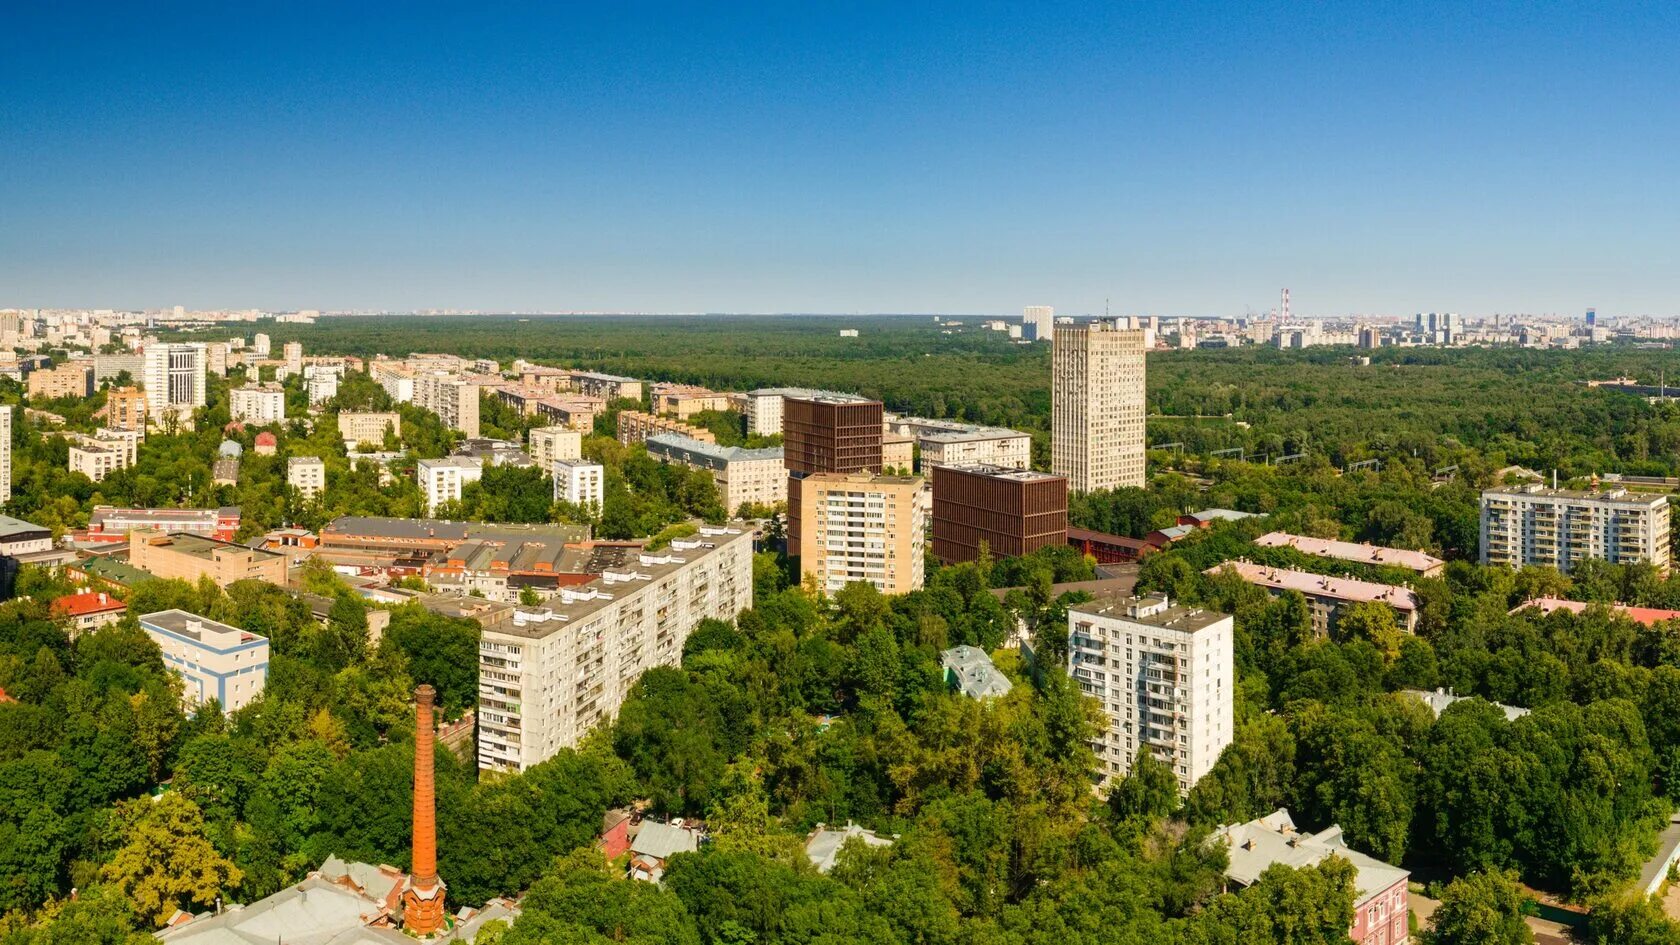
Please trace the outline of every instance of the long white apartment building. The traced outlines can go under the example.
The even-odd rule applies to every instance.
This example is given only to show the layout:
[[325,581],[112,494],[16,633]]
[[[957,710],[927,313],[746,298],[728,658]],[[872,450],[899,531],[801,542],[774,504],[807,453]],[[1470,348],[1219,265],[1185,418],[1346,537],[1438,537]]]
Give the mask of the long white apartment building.
[[466,379],[444,374],[422,373],[414,377],[413,403],[437,414],[445,426],[459,430],[469,437],[479,437],[479,387]]
[[229,391],[230,417],[235,421],[258,425],[274,423],[286,419],[284,389],[276,383],[238,387]]
[[461,499],[465,484],[482,481],[484,465],[482,459],[460,456],[420,460],[417,465],[418,484],[425,499],[427,515],[434,514],[445,502]]
[[563,749],[572,748],[594,727],[611,719],[640,675],[652,667],[680,665],[684,641],[703,619],[732,620],[752,603],[752,536],[749,529],[737,526],[703,528],[692,538],[675,540],[665,550],[644,553],[587,584],[563,588],[541,608],[518,608],[510,620],[485,628],[480,645],[478,762],[481,769],[517,771],[536,765]]
[[368,371],[371,379],[378,383],[395,402],[408,403],[414,401],[415,391],[415,373],[403,363],[389,360],[375,360],[369,364]]
[[68,450],[68,469],[72,472],[80,472],[95,482],[103,481],[109,473],[136,465],[140,434],[136,431],[101,428],[95,435],[73,434]]
[[552,468],[554,500],[599,510],[604,500],[604,467],[600,464],[581,459],[555,459]]
[[1150,751],[1173,771],[1184,794],[1209,770],[1234,736],[1234,619],[1229,615],[1174,605],[1163,595],[1140,597],[1108,597],[1070,606],[1068,614],[1068,671],[1083,692],[1099,701],[1109,724],[1093,744],[1104,782],[1126,776],[1139,752]]
[[581,458],[581,445],[582,433],[577,430],[560,426],[548,426],[530,429],[528,437],[528,451],[539,468],[552,470],[557,460],[575,460]]
[[941,465],[985,465],[1011,469],[1028,469],[1031,461],[1031,434],[1004,428],[970,424],[952,420],[889,416],[884,421],[885,432],[915,438],[920,449],[920,468],[925,475],[932,476],[934,467]]
[[648,437],[645,444],[650,457],[711,473],[725,510],[732,515],[745,504],[769,506],[788,501],[788,477],[784,463],[784,450],[779,447],[755,449],[721,446],[678,434],[657,434]]
[[1492,488],[1482,493],[1480,524],[1481,563],[1520,567],[1526,565],[1550,566],[1567,573],[1583,560],[1596,559],[1619,564],[1646,561],[1667,572],[1670,562],[1670,516],[1667,496],[1636,494],[1620,488],[1604,491],[1584,491],[1549,488],[1536,484]]
[[165,666],[181,677],[184,683],[184,700],[188,705],[198,706],[213,698],[219,702],[224,712],[231,713],[255,700],[264,690],[268,673],[269,643],[267,638],[181,610],[168,610],[141,615],[139,626],[160,648]]
[[1071,492],[1145,486],[1145,331],[1119,328],[1109,321],[1084,324],[1055,326],[1052,359],[1052,472],[1068,477]]

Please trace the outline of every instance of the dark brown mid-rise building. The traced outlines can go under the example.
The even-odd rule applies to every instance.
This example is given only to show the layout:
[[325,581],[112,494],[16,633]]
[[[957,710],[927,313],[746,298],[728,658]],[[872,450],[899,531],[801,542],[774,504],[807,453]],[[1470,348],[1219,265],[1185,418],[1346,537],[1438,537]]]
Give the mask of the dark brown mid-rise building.
[[939,466],[933,479],[933,553],[946,564],[977,560],[982,542],[996,558],[1025,555],[1045,546],[1066,545],[1068,480],[1063,476],[987,465]]
[[784,395],[783,413],[784,463],[789,473],[788,498],[789,507],[787,554],[795,557],[800,554],[801,482],[806,475],[813,473],[880,472],[882,464],[883,406],[881,402],[854,395],[822,392],[812,392],[801,396]]

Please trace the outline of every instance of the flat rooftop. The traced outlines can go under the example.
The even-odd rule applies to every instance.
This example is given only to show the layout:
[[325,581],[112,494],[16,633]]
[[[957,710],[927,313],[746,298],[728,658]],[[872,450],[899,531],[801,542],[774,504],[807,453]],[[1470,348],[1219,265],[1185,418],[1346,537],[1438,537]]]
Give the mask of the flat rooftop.
[[1040,482],[1066,479],[1065,477],[1040,471],[1018,469],[990,464],[953,464],[949,465],[936,465],[935,469],[947,469],[983,477],[1021,482]]
[[701,532],[689,538],[674,540],[670,547],[654,553],[643,553],[630,558],[620,568],[613,568],[589,583],[561,589],[560,593],[534,608],[518,608],[511,621],[486,630],[500,636],[540,639],[582,623],[617,600],[635,594],[674,572],[737,542],[752,542],[753,531],[737,522],[725,528],[702,527]]
[[828,404],[863,404],[880,403],[876,400],[856,394],[827,391],[803,391],[796,393],[783,393],[784,398],[789,399]]
[[1554,489],[1538,484],[1521,484],[1491,488],[1483,491],[1483,498],[1503,496],[1517,498],[1554,499],[1562,501],[1591,502],[1646,508],[1667,503],[1667,496],[1658,494],[1636,494],[1622,488],[1595,491],[1589,490]]
[[1231,619],[1227,614],[1172,604],[1162,595],[1136,597],[1115,593],[1086,602],[1071,605],[1068,611],[1127,620],[1138,624],[1181,632],[1195,633]]
[[237,635],[241,642],[250,642],[264,638],[239,628],[178,609],[172,609],[143,615],[139,619],[142,624],[149,624],[191,640],[202,642],[207,634],[220,635]]
[[733,462],[766,461],[783,462],[784,450],[780,447],[750,449],[743,447],[724,447],[675,433],[662,433],[647,437],[650,453],[655,446],[661,448],[661,455],[670,455],[676,453],[686,453],[685,461],[692,462],[702,465],[726,465]]
[[194,533],[178,532],[170,532],[165,535],[166,541],[159,546],[166,547],[178,553],[186,554],[204,560],[211,560],[218,551],[232,551],[251,555],[253,560],[284,558],[281,554],[253,548],[237,543],[223,541]]

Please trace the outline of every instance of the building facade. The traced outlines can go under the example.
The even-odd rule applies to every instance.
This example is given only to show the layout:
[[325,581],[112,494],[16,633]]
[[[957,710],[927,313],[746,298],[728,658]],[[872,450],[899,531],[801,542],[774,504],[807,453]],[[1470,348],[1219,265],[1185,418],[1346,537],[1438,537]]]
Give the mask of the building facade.
[[427,514],[434,514],[444,503],[460,499],[466,483],[482,481],[483,461],[468,457],[451,456],[438,459],[420,460],[417,465],[418,484],[426,500]]
[[1143,330],[1119,330],[1110,323],[1099,322],[1082,325],[1062,325],[1055,327],[1052,360],[1052,472],[1068,477],[1070,489],[1076,492],[1145,486],[1145,343]]
[[745,504],[771,506],[786,502],[788,481],[781,448],[748,449],[741,447],[722,447],[674,434],[660,434],[647,438],[646,445],[649,455],[664,462],[672,462],[711,473],[726,511],[733,514]]
[[748,529],[704,527],[693,539],[677,539],[663,552],[642,554],[585,585],[563,589],[542,608],[516,610],[511,620],[485,629],[480,643],[478,764],[482,770],[522,771],[576,745],[591,729],[611,719],[640,675],[651,667],[679,665],[685,639],[704,618],[731,620],[752,604],[752,535]]
[[288,578],[289,561],[285,556],[186,533],[167,534],[154,530],[136,530],[129,533],[129,564],[157,577],[178,579],[193,583],[206,576],[223,589],[239,580],[254,579],[284,586]]
[[803,519],[800,506],[804,496],[799,483],[806,476],[817,473],[837,473],[878,472],[883,468],[882,445],[884,412],[881,402],[854,395],[822,392],[802,392],[783,395],[782,416],[784,465],[789,474],[787,552],[791,558],[801,555]]
[[1550,566],[1568,574],[1581,560],[1596,559],[1618,564],[1648,562],[1666,573],[1670,564],[1670,520],[1667,496],[1631,493],[1621,488],[1603,492],[1550,489],[1536,484],[1489,489],[1482,493],[1480,527],[1481,563],[1521,567],[1527,565]]
[[1422,601],[1408,587],[1271,567],[1240,560],[1226,562],[1208,570],[1210,574],[1225,571],[1235,573],[1245,581],[1278,596],[1290,591],[1301,593],[1308,603],[1315,635],[1323,638],[1334,633],[1343,610],[1354,603],[1382,603],[1394,610],[1398,626],[1407,633],[1415,632]]
[[326,487],[326,467],[322,458],[314,456],[294,456],[287,459],[287,482],[290,487],[297,490],[303,498],[309,499],[321,493]]
[[198,706],[214,698],[229,715],[258,698],[264,690],[268,673],[269,645],[267,638],[181,610],[168,610],[141,615],[139,625],[162,651],[164,664],[183,679],[184,699],[189,705]]
[[130,532],[135,529],[153,529],[170,534],[181,533],[194,534],[226,542],[233,540],[241,525],[240,507],[233,506],[210,509],[122,508],[97,505],[91,512],[89,526],[85,533],[76,535],[78,539],[92,543],[112,543],[126,541]]
[[145,395],[137,388],[127,387],[108,391],[106,424],[113,428],[142,432],[146,429],[147,413],[147,403]]
[[204,345],[199,343],[155,343],[145,348],[144,386],[150,422],[156,425],[173,421],[182,425],[190,425],[193,411],[206,405],[206,359]]
[[560,426],[549,426],[530,429],[528,437],[528,451],[540,469],[552,470],[557,460],[573,460],[581,458],[581,445],[582,435],[580,431]]
[[395,412],[341,412],[338,416],[340,438],[351,447],[364,443],[383,446],[387,433],[401,437],[401,416]]
[[604,500],[604,467],[600,464],[580,459],[556,459],[552,467],[554,500],[599,510]]
[[1358,945],[1407,945],[1410,941],[1408,880],[1409,872],[1349,847],[1338,824],[1313,834],[1297,830],[1287,809],[1281,809],[1248,823],[1225,826],[1216,831],[1213,838],[1228,848],[1227,878],[1242,888],[1252,885],[1274,864],[1297,868],[1313,867],[1332,856],[1344,859],[1354,867],[1354,916],[1347,938]]
[[470,438],[480,435],[479,410],[479,393],[477,385],[457,377],[432,373],[423,373],[413,376],[413,404],[435,412],[444,425],[460,431]]
[[85,398],[92,396],[94,389],[94,372],[90,362],[72,362],[51,368],[30,372],[27,378],[27,392],[31,398],[53,399],[63,397]]
[[938,466],[932,478],[932,552],[945,564],[978,560],[983,545],[994,559],[1028,554],[1044,547],[1060,547],[1067,543],[1067,480],[1063,477],[1035,471],[984,465]]
[[690,425],[679,420],[632,410],[623,410],[617,414],[617,438],[621,443],[628,444],[643,443],[651,436],[663,433],[676,434],[706,443],[715,443],[715,436],[708,431]]
[[1173,605],[1165,596],[1111,597],[1070,606],[1068,614],[1068,671],[1083,692],[1099,701],[1109,724],[1093,745],[1104,783],[1128,775],[1138,752],[1149,751],[1173,771],[1183,795],[1211,768],[1234,734],[1234,619],[1228,615]]
[[1031,434],[999,427],[989,427],[946,420],[933,420],[909,417],[888,417],[885,423],[887,432],[914,438],[920,449],[922,473],[931,479],[936,477],[935,468],[941,466],[985,465],[1016,469],[1029,469],[1031,461]]
[[229,391],[230,417],[235,421],[256,425],[267,425],[285,420],[285,391],[279,384],[260,384],[235,388]]
[[868,472],[850,473],[811,473],[789,485],[800,489],[801,576],[813,578],[819,589],[832,595],[854,581],[868,582],[885,594],[905,594],[922,588],[925,570],[924,553],[928,511],[927,495],[921,477],[886,476]]

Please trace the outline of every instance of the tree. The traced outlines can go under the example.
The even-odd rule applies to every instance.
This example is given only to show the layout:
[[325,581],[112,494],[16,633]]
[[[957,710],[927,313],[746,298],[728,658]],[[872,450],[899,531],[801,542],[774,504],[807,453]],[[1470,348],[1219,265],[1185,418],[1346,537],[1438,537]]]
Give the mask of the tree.
[[1425,940],[1429,945],[1527,945],[1535,939],[1524,917],[1528,901],[1513,871],[1490,870],[1458,877],[1447,885],[1440,895],[1440,905],[1434,914],[1432,931]]
[[1109,808],[1120,818],[1150,821],[1173,814],[1179,803],[1177,778],[1166,764],[1158,759],[1150,751],[1141,750],[1135,755],[1130,772],[1111,789],[1108,799]]
[[201,907],[211,905],[224,888],[239,884],[244,877],[239,869],[218,853],[205,835],[203,820],[198,806],[175,792],[166,793],[154,801],[143,798],[120,806],[121,845],[108,864],[101,868],[101,878],[116,885],[133,904],[141,917],[155,925],[163,922],[177,909],[192,903]]

